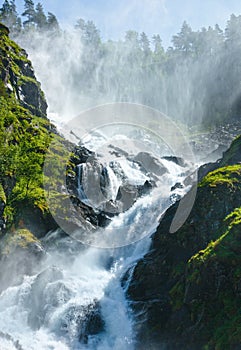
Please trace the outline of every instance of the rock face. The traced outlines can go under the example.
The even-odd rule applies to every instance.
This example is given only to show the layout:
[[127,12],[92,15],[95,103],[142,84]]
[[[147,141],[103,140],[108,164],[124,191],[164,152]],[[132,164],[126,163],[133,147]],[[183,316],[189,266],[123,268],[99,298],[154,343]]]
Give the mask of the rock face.
[[[128,210],[135,202],[138,198],[148,193],[155,185],[154,180],[167,172],[166,167],[155,158],[148,153],[140,153],[133,159],[124,159],[125,165],[132,167],[141,177],[141,182],[133,183],[133,179],[128,179],[122,167],[121,162],[112,162],[109,166],[103,165],[94,153],[81,146],[75,147],[75,149],[70,159],[70,165],[68,169],[66,182],[68,190],[72,197],[72,201],[78,212],[82,212],[84,219],[89,221],[92,225],[96,226],[105,227],[110,221],[112,217],[121,212]],[[147,177],[147,169],[150,169]]]
[[10,229],[11,225],[15,226],[14,232],[19,228],[25,228],[32,232],[35,236],[40,237],[50,230],[57,226],[48,211],[44,194],[42,180],[42,170],[44,162],[44,156],[48,149],[50,141],[54,136],[59,137],[56,133],[55,127],[50,123],[46,117],[46,113],[47,105],[39,83],[36,79],[31,62],[28,60],[26,52],[8,37],[9,31],[5,26],[1,24],[0,29],[0,122],[0,231],[4,234],[6,229]]
[[230,165],[236,164],[241,162],[241,141],[240,137],[237,137],[230,148],[223,154],[223,158],[220,163],[221,166]]
[[140,163],[143,168],[147,170],[146,171],[150,172],[157,176],[161,176],[167,172],[167,170],[165,166],[160,162],[160,160],[153,156],[149,156],[151,155],[147,152],[141,152],[137,154],[134,159],[135,161]]
[[[70,159],[70,165],[68,169],[66,180],[67,187],[68,191],[71,196],[71,200],[79,216],[85,221],[88,219],[88,223],[89,221],[93,227],[97,226],[102,227],[106,226],[106,225],[110,220],[105,214],[99,211],[99,212],[95,210],[89,205],[80,200],[79,191],[79,170],[78,166],[81,164],[85,164],[89,158],[94,156],[93,152],[92,152],[81,146],[77,146],[74,150],[72,155]],[[80,225],[84,225],[84,222],[79,224],[78,224],[77,220],[75,224],[73,221],[73,230]]]
[[227,123],[218,126],[213,130],[208,133],[200,134],[195,135],[191,136],[191,145],[196,157],[200,160],[206,162],[214,162],[218,159],[222,158],[223,152],[227,150],[230,146],[234,138],[240,134],[241,126],[241,122],[240,118],[233,118]]
[[[64,280],[63,272],[59,269],[55,267],[49,267],[38,275],[32,285],[30,294],[27,303],[27,307],[29,308],[28,321],[30,327],[35,330],[39,329],[43,326],[48,324],[54,310],[61,305],[67,304],[71,297],[72,292],[64,283],[63,278]],[[101,316],[100,304],[94,299],[92,303],[85,305],[77,305],[70,304],[61,315],[55,331],[61,333],[71,333],[71,328],[75,327],[79,341],[84,344],[88,344],[88,337],[99,333],[104,330],[104,323]]]
[[1,265],[0,284],[1,291],[11,285],[20,284],[24,275],[32,275],[45,253],[44,249],[38,238],[44,236],[48,231],[57,226],[49,213],[44,194],[42,179],[42,171],[44,160],[44,156],[47,151],[50,141],[56,134],[56,130],[46,117],[46,111],[47,105],[39,84],[36,79],[31,63],[28,59],[26,52],[11,40],[8,35],[9,31],[4,25],[0,25],[0,149],[0,261]]
[[89,336],[95,335],[100,333],[104,331],[104,327],[105,325],[101,315],[100,306],[98,302],[94,302],[94,303],[89,305],[81,309],[82,317],[79,317],[79,339],[81,343],[87,344]]
[[47,104],[43,93],[40,87],[40,83],[36,79],[32,65],[28,58],[27,53],[22,49],[8,37],[8,28],[1,24],[0,29],[0,53],[2,58],[0,64],[0,78],[3,83],[10,93],[14,92],[15,96],[19,100],[21,105],[35,115],[42,117],[46,117]]
[[[31,275],[35,270],[38,265],[40,260],[44,257],[45,253],[44,249],[41,243],[31,232],[26,229],[20,229],[13,232],[10,232],[4,235],[4,236],[0,241],[0,260],[1,264],[0,287],[0,292],[6,288],[12,285],[19,284],[22,280],[23,275]],[[11,274],[8,272],[11,271]]]
[[[63,275],[62,271],[55,267],[50,267],[45,270],[38,275],[33,283],[31,287],[31,292],[28,299],[28,305],[29,309],[28,322],[31,327],[36,330],[43,326],[47,317],[47,313],[50,308],[58,305],[58,292],[62,290],[62,296],[64,300],[68,300],[68,289],[64,290],[62,285],[60,284],[57,285],[58,291],[56,289],[56,294],[50,298],[46,291],[48,284],[52,283],[53,284],[62,279]],[[48,307],[43,308],[43,305],[48,305]]]
[[62,332],[64,331],[69,332],[72,323],[75,323],[77,327],[78,337],[80,343],[84,344],[88,344],[89,338],[94,335],[101,333],[104,329],[104,322],[101,315],[99,302],[95,301],[89,305],[83,306],[84,305],[74,306],[70,307],[61,323],[61,327],[60,331]]
[[195,205],[186,223],[174,234],[168,233],[171,223],[176,211],[177,203],[167,211],[156,232],[153,236],[150,252],[138,263],[134,271],[127,293],[137,317],[136,328],[139,340],[138,349],[160,349],[175,350],[228,349],[235,350],[241,348],[241,312],[240,291],[241,279],[240,268],[241,238],[241,154],[240,150],[241,138],[239,136],[233,143],[222,159],[217,165],[217,169],[207,174],[199,184]]

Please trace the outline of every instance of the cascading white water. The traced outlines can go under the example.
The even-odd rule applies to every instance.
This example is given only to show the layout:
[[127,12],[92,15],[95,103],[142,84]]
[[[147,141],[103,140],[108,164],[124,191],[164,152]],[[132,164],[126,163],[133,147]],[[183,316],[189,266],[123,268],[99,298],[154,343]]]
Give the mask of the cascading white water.
[[[135,334],[133,334],[133,319],[121,283],[121,279],[126,271],[133,266],[148,250],[150,242],[150,234],[156,229],[160,215],[170,204],[170,189],[177,181],[181,182],[183,169],[166,160],[166,165],[171,171],[162,178],[163,190],[159,196],[155,195],[155,190],[150,194],[140,198],[128,211],[117,215],[109,226],[106,231],[118,231],[118,235],[125,231],[129,235],[137,234],[141,231],[149,233],[147,237],[135,244],[118,249],[110,249],[84,248],[74,259],[67,256],[59,255],[52,250],[41,267],[40,274],[25,277],[21,285],[10,287],[1,294],[0,301],[0,328],[3,333],[11,336],[11,340],[0,337],[1,350],[17,349],[15,342],[19,341],[19,349],[28,350],[80,350],[84,349],[97,350],[133,350],[135,345]],[[98,334],[88,334],[81,337],[86,326],[85,319],[90,314],[88,310],[96,306],[101,317],[91,322],[103,322],[103,327]]]

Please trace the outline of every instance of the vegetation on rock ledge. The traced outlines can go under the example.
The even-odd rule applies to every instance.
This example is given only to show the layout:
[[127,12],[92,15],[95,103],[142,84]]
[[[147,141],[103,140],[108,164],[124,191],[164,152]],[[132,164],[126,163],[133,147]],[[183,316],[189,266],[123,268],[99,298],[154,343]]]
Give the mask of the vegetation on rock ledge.
[[[62,143],[65,141],[56,133],[55,127],[48,121],[45,114],[47,105],[45,101],[44,96],[36,79],[30,62],[27,58],[25,51],[20,48],[17,44],[10,40],[3,25],[0,29],[0,50],[1,54],[0,61],[0,74],[1,78],[0,91],[0,200],[1,230],[5,225],[8,230],[13,226],[18,227],[20,223],[31,229],[31,224],[36,220],[35,230],[37,235],[42,235],[46,233],[45,229],[49,230],[53,224],[49,211],[43,187],[43,168],[45,157],[51,142]],[[54,155],[54,161],[62,165],[62,159],[60,154],[59,159]],[[35,98],[31,98],[31,92],[33,88],[36,89]],[[35,110],[37,115],[34,114]]]
[[178,203],[174,204],[166,213],[154,235],[150,252],[135,267],[132,280],[128,289],[128,294],[134,302],[133,308],[141,319],[141,330],[139,334],[140,344],[140,349],[148,347],[155,349],[157,344],[164,344],[167,350],[235,350],[240,348],[241,342],[241,206],[241,135],[233,141],[229,150],[225,152],[223,158],[214,165],[216,169],[205,176],[199,184],[195,203],[191,213],[185,224],[174,234],[169,233],[170,226],[177,209]]

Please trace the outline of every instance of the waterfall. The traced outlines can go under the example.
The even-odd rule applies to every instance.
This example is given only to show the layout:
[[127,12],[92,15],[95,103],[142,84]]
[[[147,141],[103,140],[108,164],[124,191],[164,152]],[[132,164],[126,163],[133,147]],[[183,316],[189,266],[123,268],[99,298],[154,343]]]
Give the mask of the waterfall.
[[78,172],[77,170],[78,178],[78,193],[79,197],[82,202],[87,204],[88,206],[88,200],[86,195],[84,191],[84,189],[82,183],[82,178],[86,175],[84,174],[85,170],[86,164],[80,164],[77,166]]
[[[113,241],[115,246],[124,241],[137,242],[120,248],[106,249],[87,247],[79,249],[73,249],[74,242],[63,238],[62,251],[58,247],[49,249],[46,258],[40,266],[37,274],[33,276],[25,276],[20,285],[10,287],[0,295],[0,350],[20,349],[25,350],[122,350],[135,350],[134,319],[125,296],[125,290],[128,286],[128,278],[123,288],[122,280],[127,271],[132,271],[138,260],[148,251],[151,241],[150,237],[157,227],[160,217],[171,204],[171,189],[176,183],[184,180],[184,169],[170,161],[162,160],[168,171],[160,177],[156,187],[148,194],[139,197],[129,209],[115,216],[111,222],[102,232],[103,241]],[[121,181],[128,181],[132,184],[139,185],[146,181],[148,174],[144,174],[137,163],[121,158],[118,164],[109,164],[105,166],[107,179],[108,199],[116,199]],[[83,184],[83,178],[88,177],[86,164],[82,164],[78,166],[79,176],[79,196],[82,201],[88,202]],[[50,242],[59,232],[52,232],[43,240],[43,244]],[[178,188],[178,195],[183,195],[186,190]]]
[[118,178],[110,166],[109,165],[106,167],[108,179],[109,180],[109,184],[107,193],[109,194],[108,197],[108,199],[115,200],[117,196],[120,184],[120,182]]

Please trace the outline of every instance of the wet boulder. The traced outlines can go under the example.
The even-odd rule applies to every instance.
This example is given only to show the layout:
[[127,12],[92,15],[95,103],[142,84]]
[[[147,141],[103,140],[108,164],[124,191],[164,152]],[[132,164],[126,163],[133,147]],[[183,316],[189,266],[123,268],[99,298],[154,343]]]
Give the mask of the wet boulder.
[[67,309],[63,315],[59,327],[60,325],[61,332],[65,331],[66,333],[71,334],[76,334],[80,343],[84,344],[88,344],[89,338],[91,336],[96,335],[100,333],[104,330],[104,322],[102,318],[101,313],[100,305],[98,301],[94,300],[93,303],[86,305],[72,305]]
[[[45,251],[41,243],[29,230],[25,229],[20,229],[13,232],[9,232],[4,235],[0,241],[0,258],[1,266],[0,287],[0,291],[5,289],[12,285],[16,285],[22,282],[24,275],[31,275],[35,273],[36,268],[41,260],[45,255]],[[12,273],[9,276],[9,271]]]
[[63,278],[63,272],[55,266],[48,268],[39,274],[34,281],[31,287],[30,295],[28,300],[27,305],[29,309],[28,321],[29,325],[32,329],[38,329],[45,323],[46,317],[50,308],[58,306],[58,294],[62,289],[62,293],[63,297],[67,302],[68,292],[67,287],[64,291],[62,284],[57,284],[57,289],[53,294],[50,289],[48,291],[48,286],[58,282]]
[[136,162],[138,162],[146,171],[147,172],[151,173],[159,177],[163,175],[168,172],[167,168],[164,165],[160,160],[153,155],[147,152],[140,152],[135,156],[133,160]]

